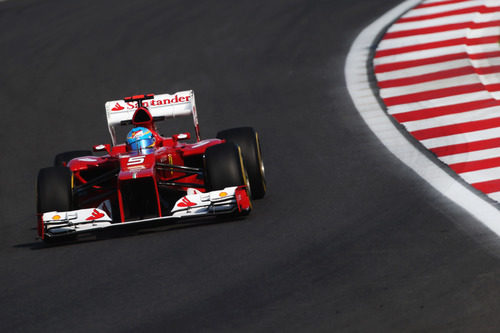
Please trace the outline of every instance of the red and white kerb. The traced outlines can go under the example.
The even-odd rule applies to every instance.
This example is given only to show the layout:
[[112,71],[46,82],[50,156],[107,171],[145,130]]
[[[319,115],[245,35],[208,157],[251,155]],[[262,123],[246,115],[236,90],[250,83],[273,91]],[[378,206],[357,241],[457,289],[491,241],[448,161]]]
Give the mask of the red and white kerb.
[[390,27],[377,47],[373,63],[380,94],[389,114],[406,128],[410,134],[418,140],[466,181],[495,200],[500,202],[500,0],[427,0],[405,14]]

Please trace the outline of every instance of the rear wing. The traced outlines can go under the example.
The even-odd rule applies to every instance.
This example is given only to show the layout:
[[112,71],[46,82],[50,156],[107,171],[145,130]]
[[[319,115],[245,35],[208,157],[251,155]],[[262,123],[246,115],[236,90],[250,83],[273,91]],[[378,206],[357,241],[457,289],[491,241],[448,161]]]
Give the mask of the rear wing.
[[[201,140],[199,130],[198,119],[196,109],[194,91],[188,90],[172,94],[174,95],[166,94],[154,95],[154,98],[142,101],[142,106],[147,107],[154,121],[164,120],[165,119],[192,115],[197,139],[199,141]],[[132,118],[138,107],[138,103],[123,100],[109,101],[105,103],[107,122],[113,145],[116,145],[116,139],[115,128],[119,126],[132,124]]]

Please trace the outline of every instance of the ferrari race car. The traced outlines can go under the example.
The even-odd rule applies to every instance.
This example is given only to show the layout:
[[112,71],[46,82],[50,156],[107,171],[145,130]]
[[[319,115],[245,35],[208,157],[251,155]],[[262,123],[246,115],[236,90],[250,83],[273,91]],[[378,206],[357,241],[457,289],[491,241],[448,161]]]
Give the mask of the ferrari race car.
[[[248,214],[253,206],[250,200],[263,198],[267,189],[258,133],[250,127],[235,128],[219,132],[216,138],[201,140],[195,102],[194,92],[190,90],[172,94],[140,95],[107,102],[105,106],[109,131],[113,143],[93,146],[93,152],[101,152],[101,156],[94,156],[91,151],[74,151],[58,154],[55,158],[55,166],[40,169],[37,181],[37,205],[38,235],[42,240],[51,241],[67,238],[79,234],[134,225],[161,225],[167,222],[180,222],[186,219],[226,214],[239,216]],[[165,137],[159,134],[156,122],[182,116],[193,116],[196,143],[182,142],[191,138],[191,134],[187,132]],[[132,126],[125,143],[117,143],[116,130],[122,126]]]

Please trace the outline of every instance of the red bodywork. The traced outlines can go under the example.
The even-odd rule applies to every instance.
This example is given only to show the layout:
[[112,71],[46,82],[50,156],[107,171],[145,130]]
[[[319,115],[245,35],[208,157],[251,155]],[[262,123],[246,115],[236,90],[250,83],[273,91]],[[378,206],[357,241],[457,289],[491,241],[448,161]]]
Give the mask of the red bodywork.
[[[211,139],[190,143],[183,143],[179,140],[190,139],[189,133],[176,135],[172,137],[162,137],[158,133],[152,117],[147,108],[139,107],[135,113],[132,121],[133,125],[145,127],[151,130],[156,140],[155,147],[139,152],[129,152],[126,145],[122,144],[112,147],[108,145],[100,145],[98,150],[106,150],[107,154],[103,156],[91,156],[76,158],[68,162],[68,167],[72,170],[74,177],[75,209],[97,207],[108,200],[113,212],[113,220],[124,222],[131,219],[151,217],[162,217],[169,213],[168,200],[164,196],[177,198],[180,194],[184,195],[188,188],[195,188],[202,192],[206,192],[203,170],[203,156],[207,148],[225,141],[217,139]],[[118,210],[120,217],[116,216]]]
[[[205,167],[205,153],[208,148],[226,142],[221,139],[201,140],[193,91],[183,91],[173,95],[164,94],[156,97],[152,94],[134,96],[125,98],[126,107],[122,106],[122,100],[106,102],[106,114],[113,145],[103,144],[94,146],[94,151],[106,153],[101,156],[84,156],[67,160],[72,156],[81,156],[81,151],[63,153],[56,157],[56,167],[65,166],[72,170],[47,168],[41,170],[63,171],[52,175],[63,176],[65,178],[51,178],[61,191],[53,191],[60,197],[64,197],[60,206],[64,206],[60,211],[51,207],[48,211],[38,211],[38,233],[41,239],[98,231],[107,228],[119,228],[146,223],[150,225],[160,221],[184,219],[225,214],[247,215],[251,209],[248,184],[242,185],[242,180],[246,182],[245,173],[235,186],[228,184],[223,186],[214,181],[212,171],[224,163],[224,159],[216,160],[208,158],[207,165],[211,169],[207,171]],[[137,151],[129,150],[126,144],[117,144],[115,126],[128,125],[149,128],[155,139],[154,146]],[[185,143],[180,141],[190,139],[191,135],[187,133],[176,134],[171,137],[162,137],[157,130],[155,121],[189,115],[193,115],[196,143]],[[244,171],[241,150],[239,156],[242,171]],[[212,185],[207,184],[207,172],[210,177]],[[225,175],[228,171],[221,168],[220,174]],[[151,113],[145,106],[151,105]],[[148,104],[142,100],[152,100]],[[211,188],[217,185],[224,188]],[[41,201],[36,201],[39,208]],[[198,192],[209,192],[207,195]]]

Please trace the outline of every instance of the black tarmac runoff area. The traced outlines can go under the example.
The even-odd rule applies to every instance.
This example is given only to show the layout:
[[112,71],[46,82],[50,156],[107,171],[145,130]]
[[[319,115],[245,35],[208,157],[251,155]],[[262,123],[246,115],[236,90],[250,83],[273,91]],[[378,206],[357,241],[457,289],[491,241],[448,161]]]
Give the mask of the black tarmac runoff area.
[[[499,238],[420,179],[388,151],[362,121],[347,92],[344,74],[345,58],[354,39],[369,24],[399,3],[395,0],[272,0],[268,1],[94,0],[11,0],[0,2],[0,99],[1,103],[0,156],[0,331],[5,332],[471,332],[500,331],[500,281]],[[194,89],[203,139],[214,137],[219,130],[241,126],[254,126],[260,134],[269,190],[265,198],[254,203],[254,211],[245,219],[176,228],[162,228],[83,240],[57,246],[46,246],[36,238],[35,180],[39,169],[51,165],[56,154],[110,142],[103,103],[139,93],[170,93]],[[164,135],[179,133],[177,119],[163,123]]]

